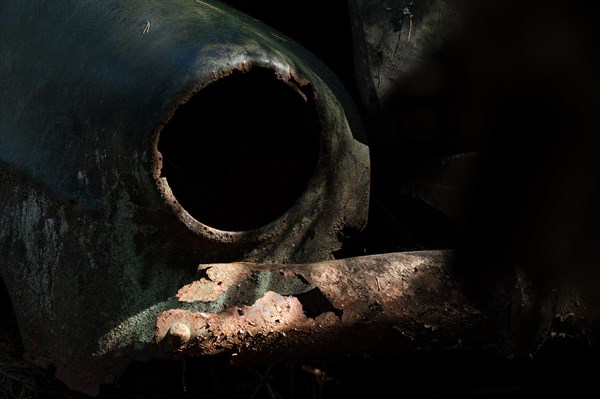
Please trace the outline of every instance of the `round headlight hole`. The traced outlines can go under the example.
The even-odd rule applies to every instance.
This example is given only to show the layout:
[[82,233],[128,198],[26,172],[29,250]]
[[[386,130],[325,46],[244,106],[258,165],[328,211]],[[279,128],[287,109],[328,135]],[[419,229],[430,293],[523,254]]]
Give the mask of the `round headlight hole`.
[[299,87],[293,82],[285,82],[278,78],[273,71],[265,68],[254,68],[247,72],[237,71],[206,86],[178,108],[159,134],[158,150],[162,155],[161,176],[165,178],[178,203],[198,221],[214,228],[231,231],[244,231],[256,229],[273,221],[285,213],[303,193],[318,161],[320,128],[314,102],[314,94],[309,86]]

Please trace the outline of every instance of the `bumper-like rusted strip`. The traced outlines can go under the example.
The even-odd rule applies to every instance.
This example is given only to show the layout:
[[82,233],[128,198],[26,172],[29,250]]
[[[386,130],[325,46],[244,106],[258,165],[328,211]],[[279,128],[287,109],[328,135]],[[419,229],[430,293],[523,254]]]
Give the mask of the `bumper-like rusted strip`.
[[[236,300],[219,313],[201,313],[179,309],[163,312],[157,319],[156,340],[164,350],[187,355],[205,355],[224,352],[230,353],[234,362],[278,360],[300,357],[362,352],[376,353],[423,348],[440,349],[460,346],[495,349],[499,352],[517,351],[512,342],[521,344],[527,338],[532,351],[536,343],[550,336],[554,316],[568,314],[576,321],[586,311],[581,307],[576,315],[565,297],[538,309],[521,277],[515,280],[516,287],[504,313],[500,315],[478,307],[466,294],[454,271],[451,252],[437,251],[425,251],[369,256],[302,265],[215,264],[202,267],[207,276],[185,288],[183,298],[212,298],[215,288]],[[308,285],[302,291],[291,295],[268,290],[255,302],[250,299],[259,290],[258,275],[263,276],[295,278]],[[254,281],[254,290],[245,289],[246,297],[238,291],[240,286],[248,286],[248,281]],[[233,267],[238,279],[221,279]],[[544,321],[526,332],[522,327],[529,326],[532,319]]]

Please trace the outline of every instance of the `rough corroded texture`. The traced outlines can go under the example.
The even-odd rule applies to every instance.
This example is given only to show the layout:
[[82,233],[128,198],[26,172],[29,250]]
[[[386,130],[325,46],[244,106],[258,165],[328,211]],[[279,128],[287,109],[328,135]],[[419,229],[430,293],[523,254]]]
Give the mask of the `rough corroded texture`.
[[359,87],[363,101],[369,110],[376,111],[386,96],[397,84],[405,79],[431,55],[459,31],[463,16],[464,0],[347,0],[352,19],[352,24],[355,60]]
[[[283,358],[353,352],[375,352],[422,347],[450,347],[461,344],[476,345],[497,341],[495,327],[464,294],[459,283],[452,276],[451,253],[427,251],[370,256],[312,264],[290,265],[217,264],[208,266],[207,276],[189,287],[188,293],[195,290],[195,297],[211,296],[216,286],[235,300],[228,299],[223,310],[215,313],[197,312],[179,309],[166,311],[159,315],[156,328],[156,339],[164,350],[178,353],[202,355],[226,351],[234,354],[233,361],[247,361],[253,359]],[[300,281],[297,292],[283,292],[277,284],[261,284],[255,278],[262,274],[262,281],[272,282],[282,277]],[[171,330],[173,325],[187,325],[191,332],[191,339],[183,344],[177,339],[173,345]],[[235,280],[221,278],[233,265],[242,271]],[[239,288],[251,279],[254,290],[243,290],[245,294],[240,295]]]
[[[524,275],[518,274],[506,289],[511,292],[500,314],[480,307],[465,292],[454,269],[451,253],[441,250],[368,256],[313,264],[292,265],[224,264],[201,266],[207,275],[188,287],[187,293],[199,298],[211,296],[217,286],[222,292],[222,309],[211,312],[202,312],[178,308],[162,312],[157,318],[155,338],[164,353],[178,356],[229,353],[233,362],[240,363],[359,352],[376,353],[423,348],[438,349],[458,347],[485,348],[506,355],[521,355],[532,352],[545,340],[561,333],[557,323],[569,319],[584,334],[594,319],[589,311],[571,291],[555,292],[553,298],[542,298]],[[234,266],[240,270],[235,279],[223,279]],[[298,280],[297,288],[291,289],[291,280],[282,285],[277,282],[281,278]],[[182,340],[180,330],[191,333]]]
[[[0,95],[0,271],[11,295],[28,357],[40,366],[54,366],[58,377],[79,390],[99,383],[134,359],[155,356],[153,332],[157,313],[177,305],[177,290],[195,280],[198,263],[239,261],[304,262],[331,259],[331,253],[340,247],[337,233],[346,227],[361,229],[366,222],[369,190],[368,148],[348,97],[330,71],[299,46],[268,27],[215,1],[120,1],[96,0],[72,2],[52,1],[2,2],[0,13]],[[161,160],[155,145],[162,129],[179,106],[210,82],[255,68],[268,69],[275,78],[314,96],[318,118],[320,150],[317,168],[304,193],[282,217],[260,228],[243,232],[221,231],[204,225],[177,204],[159,171]],[[220,304],[199,306],[208,312]]]

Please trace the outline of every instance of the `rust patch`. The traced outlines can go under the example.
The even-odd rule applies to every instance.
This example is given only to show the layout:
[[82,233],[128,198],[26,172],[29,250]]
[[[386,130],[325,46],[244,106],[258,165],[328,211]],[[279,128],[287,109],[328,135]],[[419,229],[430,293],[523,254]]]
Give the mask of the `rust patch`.
[[226,291],[233,285],[237,284],[251,276],[252,272],[249,268],[243,267],[243,264],[233,263],[231,264],[222,264],[202,265],[199,267],[199,271],[204,271],[207,277],[191,283],[182,287],[177,293],[177,297],[180,302],[210,302],[216,300],[222,293]]
[[290,77],[289,81],[290,80],[295,83],[298,87],[311,86],[311,81],[306,78],[298,71],[294,69],[290,69],[289,75]]
[[[284,296],[268,290],[265,295],[250,306],[233,307],[217,314],[194,312],[178,309],[165,311],[158,316],[156,326],[155,340],[167,350],[191,352],[193,354],[211,354],[226,350],[233,350],[245,346],[252,346],[253,341],[272,334],[285,335],[287,330],[310,329],[316,326],[315,321],[305,316],[301,304],[296,297]],[[184,334],[186,339],[189,329],[189,337],[186,341],[181,338]]]
[[[215,265],[206,269],[206,282],[192,287],[201,291],[223,279],[219,276],[234,271],[242,279],[259,274],[293,277],[314,288],[300,292],[295,296],[289,296],[269,290],[250,306],[233,306],[219,313],[202,313],[178,309],[165,311],[158,316],[156,323],[155,340],[168,355],[208,355],[223,352],[231,355],[230,361],[234,364],[275,361],[306,357],[320,357],[343,353],[385,353],[422,348],[488,347],[495,345],[505,351],[497,342],[504,342],[506,327],[495,317],[490,318],[463,294],[461,283],[453,279],[452,253],[437,251],[367,256],[319,263],[290,265],[270,264],[235,264]],[[516,318],[528,316],[520,314]]]

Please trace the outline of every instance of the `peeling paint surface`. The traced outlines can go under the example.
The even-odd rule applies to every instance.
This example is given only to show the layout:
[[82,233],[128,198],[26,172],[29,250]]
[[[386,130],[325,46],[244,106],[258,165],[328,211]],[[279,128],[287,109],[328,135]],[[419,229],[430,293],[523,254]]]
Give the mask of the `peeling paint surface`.
[[[234,264],[229,265],[223,265],[223,267],[211,267],[206,269],[207,278],[196,281],[181,288],[178,292],[177,297],[179,301],[186,302],[208,302],[216,300],[230,285],[234,284],[238,281],[249,277],[251,273],[238,267]],[[217,281],[219,283],[210,283]]]
[[[302,326],[310,321],[304,316],[300,302],[292,296],[284,296],[268,290],[265,295],[250,306],[232,307],[218,314],[194,313],[183,310],[170,310],[159,315],[156,330],[156,340],[160,343],[166,340],[165,344],[170,345],[169,339],[172,334],[171,325],[184,325],[189,327],[193,340],[180,343],[176,350],[190,349],[209,354],[213,354],[226,349],[231,349],[238,337],[247,335],[251,337],[267,336],[271,334],[283,334],[293,326]],[[252,340],[244,339],[245,347],[253,347]]]
[[[170,1],[121,2],[88,0],[69,4],[74,17],[92,5],[99,13],[93,18],[40,19],[38,1],[7,2],[5,11],[15,17],[0,24],[0,73],[10,77],[15,96],[0,97],[0,272],[12,299],[28,358],[40,367],[54,366],[57,377],[72,387],[91,392],[106,375],[116,375],[133,360],[164,356],[155,343],[156,316],[168,310],[213,313],[251,305],[270,291],[283,296],[310,291],[310,285],[295,278],[258,271],[229,277],[227,266],[205,266],[206,282],[197,266],[238,261],[284,263],[328,260],[340,245],[336,232],[349,225],[360,230],[366,223],[369,194],[369,152],[352,103],[333,74],[301,46],[272,34],[272,29],[218,2]],[[160,177],[161,160],[156,145],[161,130],[177,108],[205,86],[236,71],[243,72],[262,67],[273,72],[275,78],[300,90],[310,84],[320,125],[321,160],[309,186],[284,217],[262,228],[243,232],[210,229],[176,204],[169,187]],[[218,279],[226,287],[239,279],[239,288],[224,290],[209,283]],[[62,2],[47,2],[47,12],[62,11]],[[141,35],[150,20],[152,28]],[[174,329],[180,337],[186,329]]]
[[[451,346],[459,342],[472,343],[495,336],[480,310],[466,298],[459,284],[451,278],[451,253],[439,251],[423,251],[369,256],[302,265],[231,264],[209,266],[217,269],[238,268],[237,278],[226,281],[219,278],[199,280],[203,283],[191,286],[199,298],[204,293],[212,293],[217,285],[222,292],[234,291],[247,280],[258,273],[297,279],[305,284],[304,289],[285,294],[269,290],[253,302],[233,295],[238,300],[222,310],[213,312],[174,309],[163,312],[157,317],[155,339],[162,351],[173,354],[206,355],[225,352],[231,354],[233,362],[243,362],[256,357],[290,358],[295,355],[310,356],[322,356],[327,353],[378,352],[432,345],[439,347]],[[183,341],[177,332],[182,325],[190,337]],[[368,336],[382,336],[390,339],[372,340]],[[310,336],[310,346],[306,344],[306,336]]]

